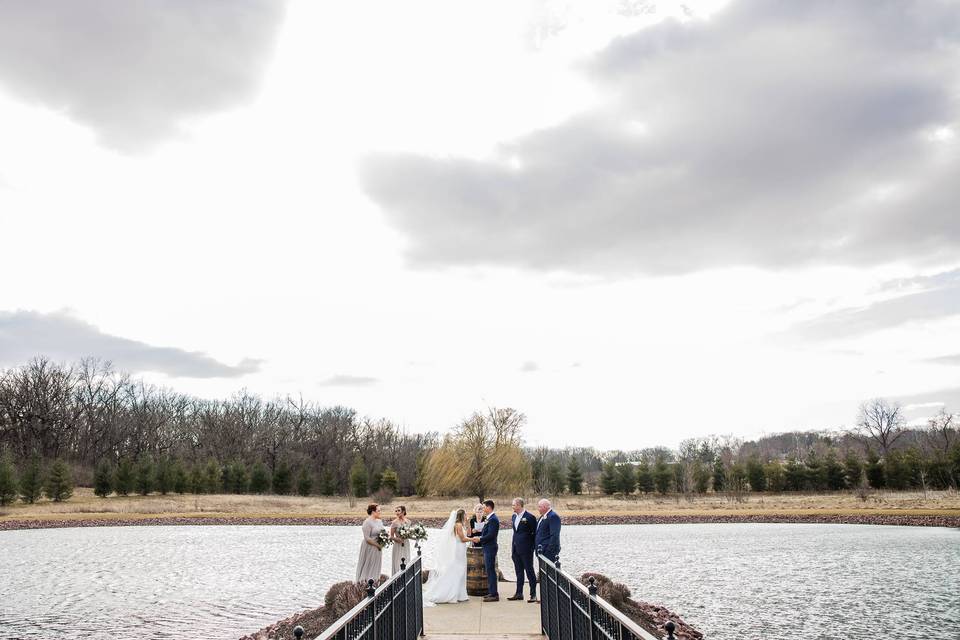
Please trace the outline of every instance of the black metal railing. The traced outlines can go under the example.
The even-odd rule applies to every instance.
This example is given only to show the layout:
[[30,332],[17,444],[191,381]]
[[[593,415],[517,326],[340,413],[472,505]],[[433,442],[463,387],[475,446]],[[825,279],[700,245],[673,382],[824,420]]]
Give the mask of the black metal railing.
[[[418,546],[418,557],[407,567],[405,560],[401,564],[401,571],[375,589],[373,580],[369,580],[366,591],[367,597],[328,628],[315,640],[413,640],[423,635],[422,556]],[[295,628],[294,632],[298,640],[302,635],[302,628],[298,636]]]
[[[538,579],[541,597],[541,631],[550,640],[660,640],[641,628],[609,603],[597,595],[597,587],[592,577],[588,586],[582,584],[572,576],[561,569],[559,559],[555,563],[538,553]],[[668,622],[665,626],[667,640],[673,640],[674,623]]]

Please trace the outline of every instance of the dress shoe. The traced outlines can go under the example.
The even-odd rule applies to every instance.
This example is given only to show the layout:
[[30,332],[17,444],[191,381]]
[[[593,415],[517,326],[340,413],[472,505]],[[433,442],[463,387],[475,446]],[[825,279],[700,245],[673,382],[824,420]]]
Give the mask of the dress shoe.
[[500,600],[499,595],[488,595],[483,598],[483,602],[497,602]]
[[528,603],[538,603],[539,601],[536,597],[535,595],[531,595],[530,599],[527,600]]
[[515,595],[508,597],[507,600],[512,601],[520,600],[524,599],[522,594],[515,594]]

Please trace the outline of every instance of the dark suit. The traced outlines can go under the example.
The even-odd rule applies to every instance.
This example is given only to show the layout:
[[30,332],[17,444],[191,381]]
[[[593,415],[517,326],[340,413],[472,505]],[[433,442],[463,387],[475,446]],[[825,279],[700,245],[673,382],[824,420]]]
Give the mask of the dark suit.
[[517,578],[517,594],[522,596],[524,581],[524,571],[530,584],[530,597],[535,599],[537,583],[533,562],[537,521],[533,515],[525,510],[517,523],[518,517],[515,512],[511,518],[514,531],[512,546],[512,557]]
[[499,532],[500,525],[499,520],[495,513],[491,513],[487,518],[480,539],[480,545],[483,550],[485,567],[488,578],[488,595],[494,596],[498,595],[496,566],[496,560],[498,549],[497,537]]
[[559,516],[552,509],[539,519],[536,532],[535,543],[537,550],[550,560],[556,562],[560,552],[560,535],[561,521]]

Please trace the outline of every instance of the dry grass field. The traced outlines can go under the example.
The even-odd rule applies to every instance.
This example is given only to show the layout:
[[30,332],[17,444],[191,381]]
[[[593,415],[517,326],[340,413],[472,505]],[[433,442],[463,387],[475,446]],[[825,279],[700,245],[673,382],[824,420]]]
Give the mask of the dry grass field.
[[[687,498],[682,496],[633,497],[625,498],[595,495],[566,496],[554,499],[554,508],[563,515],[617,516],[622,515],[746,515],[750,514],[821,515],[825,514],[856,515],[883,514],[960,516],[960,493],[953,491],[929,491],[925,494],[918,492],[875,492],[862,497],[850,492],[811,494],[744,495],[739,498],[711,495]],[[97,498],[90,489],[78,488],[69,502],[55,503],[44,500],[32,505],[16,504],[0,508],[0,520],[95,520],[190,517],[244,518],[325,517],[336,518],[355,517],[360,521],[365,515],[366,499],[352,501],[339,497],[316,497],[237,495],[161,495]],[[404,504],[413,518],[443,517],[457,507],[473,508],[475,498],[432,498],[405,497],[392,499],[384,510],[385,517],[391,514],[393,505]],[[502,513],[509,510],[509,497],[496,498]]]

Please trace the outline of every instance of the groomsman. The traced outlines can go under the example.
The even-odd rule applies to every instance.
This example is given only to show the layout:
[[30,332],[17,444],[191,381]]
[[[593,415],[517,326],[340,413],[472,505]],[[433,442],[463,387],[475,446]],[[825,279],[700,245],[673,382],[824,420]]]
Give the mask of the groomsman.
[[524,572],[530,584],[530,598],[527,602],[537,602],[536,595],[537,581],[533,563],[537,522],[536,517],[524,509],[524,500],[518,497],[513,500],[512,526],[514,531],[512,545],[512,557],[517,578],[517,587],[515,595],[508,597],[508,600],[523,600]]
[[560,536],[561,520],[558,514],[552,508],[550,501],[542,498],[538,503],[538,510],[541,515],[537,523],[535,542],[536,548],[544,557],[556,563],[560,552]]

